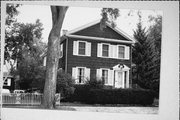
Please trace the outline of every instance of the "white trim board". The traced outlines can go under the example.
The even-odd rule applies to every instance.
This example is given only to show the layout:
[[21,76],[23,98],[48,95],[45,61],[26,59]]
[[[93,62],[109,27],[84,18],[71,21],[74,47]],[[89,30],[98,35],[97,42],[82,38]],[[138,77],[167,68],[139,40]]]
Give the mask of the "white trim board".
[[65,35],[68,37],[76,38],[83,39],[87,39],[94,40],[105,41],[112,42],[121,43],[132,44],[135,42],[131,41],[122,40],[114,39],[105,38],[95,37],[86,36],[76,35]]

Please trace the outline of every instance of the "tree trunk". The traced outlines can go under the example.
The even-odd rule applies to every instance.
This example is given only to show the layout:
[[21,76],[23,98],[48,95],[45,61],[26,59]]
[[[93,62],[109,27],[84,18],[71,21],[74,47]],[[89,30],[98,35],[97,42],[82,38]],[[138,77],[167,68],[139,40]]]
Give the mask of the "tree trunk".
[[67,6],[51,6],[52,18],[52,27],[51,31],[49,35],[48,42],[47,58],[46,67],[46,76],[44,90],[44,94],[43,98],[42,105],[44,108],[52,109],[55,108],[55,102],[56,84],[57,74],[59,58],[60,50],[59,52],[60,44],[60,33],[63,22],[66,12],[68,8]]

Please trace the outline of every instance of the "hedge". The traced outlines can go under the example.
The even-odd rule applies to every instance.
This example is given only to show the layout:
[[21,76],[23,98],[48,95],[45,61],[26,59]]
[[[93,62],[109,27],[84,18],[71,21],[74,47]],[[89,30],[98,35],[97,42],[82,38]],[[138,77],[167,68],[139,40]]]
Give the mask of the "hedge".
[[75,86],[75,89],[74,94],[67,98],[62,101],[69,102],[78,102],[90,104],[131,104],[136,105],[134,104],[143,105],[152,105],[154,100],[155,94],[154,92],[150,90],[136,89],[92,89],[90,86],[86,85],[83,85],[79,86]]
[[136,89],[110,89],[112,90],[104,89],[91,89],[89,92],[89,98],[87,102],[87,103],[94,104],[131,104],[148,105],[152,105],[154,100],[155,95],[153,91],[148,90]]

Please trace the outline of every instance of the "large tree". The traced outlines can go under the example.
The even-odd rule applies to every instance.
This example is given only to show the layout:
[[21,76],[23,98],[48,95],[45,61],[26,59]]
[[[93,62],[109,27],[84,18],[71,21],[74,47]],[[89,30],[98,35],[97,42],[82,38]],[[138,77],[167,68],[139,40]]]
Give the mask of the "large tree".
[[[60,42],[60,33],[65,15],[68,8],[67,6],[51,6],[52,20],[52,28],[50,34],[49,33],[48,44],[47,60],[46,67],[46,76],[44,90],[44,95],[42,104],[44,108],[49,108],[51,109],[55,107],[55,100],[56,84],[58,65],[59,56]],[[119,15],[119,10],[117,9],[107,8],[103,8],[102,11],[101,28],[103,29],[105,26],[105,22],[107,21],[111,23],[115,26],[114,21]],[[110,17],[111,17],[111,19],[107,19]]]
[[46,108],[53,109],[55,106],[55,102],[56,84],[57,74],[58,66],[60,46],[60,33],[65,15],[68,8],[67,6],[51,6],[52,20],[52,28],[49,35],[48,42],[47,60],[46,69],[46,77],[45,81],[44,92],[42,104],[44,108]]
[[[158,76],[156,75],[160,72],[157,71],[158,67],[157,60],[158,62],[158,53],[156,52],[156,48],[155,43],[153,39],[148,39],[148,33],[145,28],[142,27],[142,25],[141,21],[138,24],[137,23],[137,28],[135,32],[134,30],[134,38],[137,40],[134,46],[133,47],[132,59],[134,64],[135,64],[135,68],[133,72],[134,79],[135,83],[137,83],[141,88],[148,89],[154,89],[154,85],[159,82],[158,80]],[[141,15],[140,17],[139,15],[140,19],[141,20]]]

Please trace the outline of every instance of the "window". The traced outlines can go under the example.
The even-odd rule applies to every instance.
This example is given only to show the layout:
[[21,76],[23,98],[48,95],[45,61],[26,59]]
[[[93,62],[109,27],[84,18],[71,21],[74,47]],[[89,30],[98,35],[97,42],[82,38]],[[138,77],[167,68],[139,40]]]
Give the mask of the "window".
[[79,42],[79,49],[78,54],[81,55],[85,55],[86,51],[86,43],[84,42]]
[[91,43],[86,41],[73,41],[73,55],[82,56],[91,56]]
[[90,68],[84,67],[80,67],[76,66],[78,67],[72,67],[72,76],[75,81],[75,84],[82,84],[86,83],[87,80],[90,80]]
[[102,73],[102,79],[106,85],[108,82],[108,70],[104,70],[103,68]]
[[108,57],[109,55],[109,45],[103,44],[102,47],[102,56],[104,57]]
[[85,68],[78,68],[78,83],[84,83],[85,73]]
[[118,46],[118,58],[125,58],[125,47],[123,46]]

